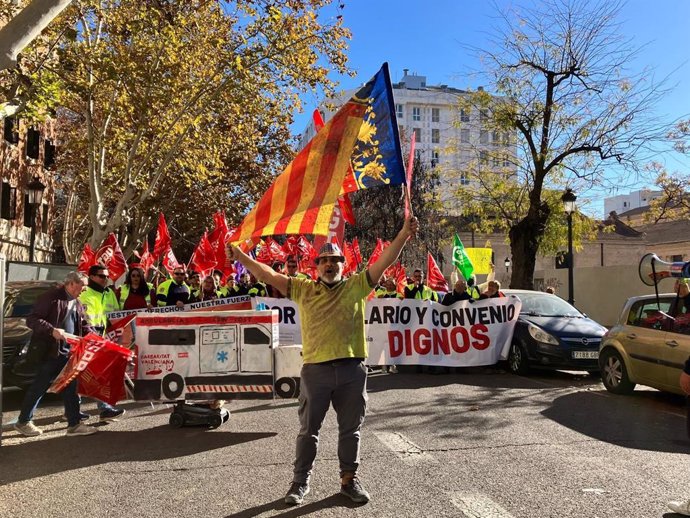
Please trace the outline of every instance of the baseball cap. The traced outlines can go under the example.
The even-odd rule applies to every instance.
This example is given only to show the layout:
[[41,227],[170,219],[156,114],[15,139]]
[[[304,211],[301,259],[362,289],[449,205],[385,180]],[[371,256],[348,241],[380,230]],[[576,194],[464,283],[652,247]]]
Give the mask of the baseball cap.
[[318,264],[321,258],[328,257],[337,257],[342,262],[346,261],[340,248],[337,244],[333,243],[325,243],[321,248],[319,254],[315,260],[316,264]]

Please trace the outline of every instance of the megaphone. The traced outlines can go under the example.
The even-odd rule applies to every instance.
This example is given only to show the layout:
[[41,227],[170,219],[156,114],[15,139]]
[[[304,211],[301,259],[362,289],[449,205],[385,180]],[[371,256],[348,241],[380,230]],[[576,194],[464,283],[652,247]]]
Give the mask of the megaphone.
[[656,254],[650,253],[644,255],[639,264],[638,270],[640,278],[645,285],[652,286],[657,285],[659,281],[665,278],[686,278],[690,277],[690,262],[677,262],[669,263],[661,260]]

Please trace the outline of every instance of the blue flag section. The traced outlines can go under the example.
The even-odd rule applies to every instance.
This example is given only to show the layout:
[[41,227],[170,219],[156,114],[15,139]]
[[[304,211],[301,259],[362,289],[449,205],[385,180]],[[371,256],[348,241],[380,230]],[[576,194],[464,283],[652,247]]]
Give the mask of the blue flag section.
[[344,185],[345,192],[387,185],[400,185],[405,183],[405,173],[401,150],[393,96],[387,63],[384,63],[378,73],[361,89],[357,92],[351,101],[367,104],[366,112],[352,156],[355,186]]

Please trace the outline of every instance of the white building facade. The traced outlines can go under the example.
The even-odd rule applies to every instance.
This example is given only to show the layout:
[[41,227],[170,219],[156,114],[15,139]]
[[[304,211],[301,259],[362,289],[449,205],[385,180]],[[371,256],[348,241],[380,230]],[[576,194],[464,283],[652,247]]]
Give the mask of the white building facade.
[[620,215],[633,209],[649,206],[651,201],[662,196],[662,191],[654,191],[647,189],[643,189],[625,194],[609,197],[604,199],[604,219],[613,211]]
[[[410,74],[405,68],[402,80],[392,85],[397,119],[403,152],[409,152],[410,140],[415,136],[415,155],[428,167],[439,167],[441,174],[441,198],[449,213],[457,213],[460,209],[455,205],[453,192],[460,186],[472,187],[469,171],[505,172],[515,172],[516,145],[514,135],[503,131],[492,131],[489,125],[491,114],[489,109],[474,109],[461,107],[463,98],[469,98],[468,92],[444,85],[433,86],[427,85],[425,76]],[[314,136],[314,127],[311,123],[301,137],[300,148]],[[356,90],[350,90],[333,104],[340,107]],[[331,117],[334,112],[320,108],[325,120]]]

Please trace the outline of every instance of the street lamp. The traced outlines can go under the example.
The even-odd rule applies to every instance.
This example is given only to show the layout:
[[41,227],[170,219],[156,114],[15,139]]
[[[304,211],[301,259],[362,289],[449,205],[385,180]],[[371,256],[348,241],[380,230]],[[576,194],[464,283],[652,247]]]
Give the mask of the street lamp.
[[29,256],[29,262],[34,262],[34,257],[36,226],[36,207],[41,205],[43,193],[46,187],[36,175],[34,177],[31,182],[27,185],[28,203],[30,207],[30,216],[31,226]]
[[504,261],[504,263],[506,270],[506,272],[507,274],[511,265],[511,262],[509,258],[507,256]]
[[570,188],[567,188],[565,192],[561,198],[563,202],[565,211],[567,215],[568,231],[568,301],[572,306],[574,303],[573,270],[572,229],[572,215],[576,208],[576,196]]

